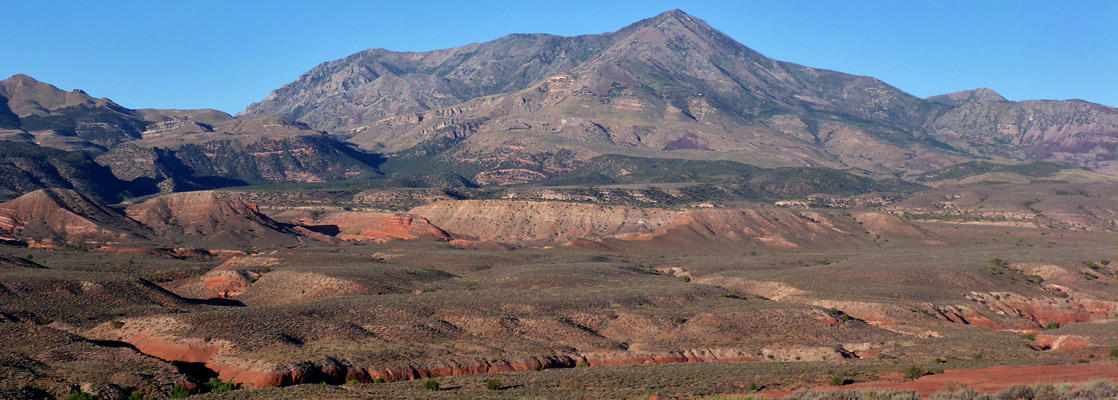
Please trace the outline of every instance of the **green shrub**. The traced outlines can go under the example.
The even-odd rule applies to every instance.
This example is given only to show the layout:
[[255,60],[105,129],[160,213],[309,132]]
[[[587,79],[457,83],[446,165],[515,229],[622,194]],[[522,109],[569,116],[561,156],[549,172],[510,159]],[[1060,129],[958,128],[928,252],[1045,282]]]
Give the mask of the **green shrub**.
[[428,390],[435,391],[439,390],[440,389],[440,385],[437,381],[433,380],[427,380],[424,384],[424,388]]
[[386,381],[385,379],[381,378],[374,378],[372,381],[372,383],[376,384],[385,383]]
[[1046,325],[1045,324],[1045,329],[1052,330],[1052,329],[1056,329],[1060,327],[1060,324],[1057,322],[1051,322]]
[[1118,348],[1111,348],[1108,353],[1109,357],[1114,358],[1118,358]]
[[239,386],[231,382],[222,382],[219,378],[215,377],[211,377],[204,385],[208,388],[210,393],[220,393],[232,391],[237,390]]
[[347,385],[355,385],[359,384],[359,381],[355,379],[344,382],[346,383],[344,384]]
[[832,307],[827,310],[827,313],[836,319],[842,321],[848,321],[854,318],[843,311]]
[[168,393],[168,398],[185,398],[191,396],[190,390],[185,387],[181,386],[174,386]]
[[131,393],[127,399],[128,400],[144,400],[144,398],[143,393],[137,390],[132,392]]
[[96,398],[95,396],[89,393],[83,392],[77,392],[69,394],[68,400],[95,400]]
[[1021,334],[1020,337],[1027,340],[1036,340],[1036,335],[1034,334]]
[[486,389],[491,390],[501,390],[503,387],[502,382],[496,379],[490,379],[486,381],[485,385]]
[[749,384],[748,389],[751,391],[756,391],[760,390],[760,386],[755,382],[753,382]]

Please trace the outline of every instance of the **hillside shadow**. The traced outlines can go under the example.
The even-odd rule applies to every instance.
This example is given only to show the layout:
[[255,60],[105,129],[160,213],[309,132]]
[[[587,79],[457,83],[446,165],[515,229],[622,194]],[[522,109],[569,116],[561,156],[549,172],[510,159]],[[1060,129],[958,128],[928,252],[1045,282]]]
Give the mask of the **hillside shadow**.
[[245,304],[242,302],[237,300],[221,298],[212,298],[210,299],[186,299],[189,303],[196,305],[206,305],[224,307],[245,307]]

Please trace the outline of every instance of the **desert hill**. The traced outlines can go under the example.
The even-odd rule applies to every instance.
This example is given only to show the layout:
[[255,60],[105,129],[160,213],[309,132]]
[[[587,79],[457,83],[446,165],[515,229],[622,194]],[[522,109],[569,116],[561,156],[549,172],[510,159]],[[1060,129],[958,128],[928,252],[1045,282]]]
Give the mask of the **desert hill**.
[[0,204],[0,231],[12,237],[51,241],[56,240],[67,242],[118,242],[144,239],[145,228],[118,211],[105,206],[72,190],[50,189],[32,192],[10,201]]
[[298,244],[297,233],[288,226],[261,214],[255,205],[245,202],[238,196],[227,192],[213,191],[204,191],[172,194],[158,197],[127,207],[126,212],[129,217],[143,224],[161,237],[182,240],[204,241],[225,246],[292,246]]

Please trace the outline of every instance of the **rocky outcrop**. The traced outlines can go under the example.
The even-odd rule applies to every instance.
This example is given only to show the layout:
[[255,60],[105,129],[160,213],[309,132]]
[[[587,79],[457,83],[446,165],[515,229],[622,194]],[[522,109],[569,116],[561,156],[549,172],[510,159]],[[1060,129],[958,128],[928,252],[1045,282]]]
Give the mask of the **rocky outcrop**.
[[1020,317],[1030,322],[1026,327],[1047,327],[1051,324],[1062,325],[1090,321],[1096,319],[1118,316],[1118,305],[1111,301],[1085,299],[1074,301],[1066,301],[1062,299],[1028,297],[1020,294],[1009,292],[972,292],[966,296],[968,300],[981,304],[1000,315]]

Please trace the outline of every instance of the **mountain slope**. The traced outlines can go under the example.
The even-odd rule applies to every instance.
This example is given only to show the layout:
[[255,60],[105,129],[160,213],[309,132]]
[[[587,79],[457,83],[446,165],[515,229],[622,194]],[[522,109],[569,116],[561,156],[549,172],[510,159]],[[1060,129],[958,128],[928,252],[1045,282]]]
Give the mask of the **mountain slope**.
[[42,147],[27,143],[0,141],[0,200],[11,199],[35,190],[49,188],[71,189],[92,197],[105,201],[114,202],[133,195],[147,194],[141,187],[115,177],[109,169],[98,164],[87,154]]
[[246,108],[243,115],[282,114],[297,119],[317,129],[332,130],[344,126],[372,122],[388,117],[446,107],[478,97],[519,90],[541,79],[567,70],[585,61],[612,43],[619,34],[609,34],[566,37],[542,34],[512,34],[490,42],[422,53],[394,52],[382,49],[367,50],[342,59],[319,65],[293,82],[272,92],[267,98]]

